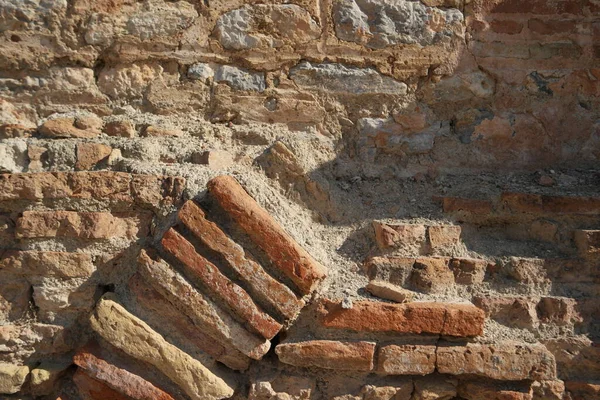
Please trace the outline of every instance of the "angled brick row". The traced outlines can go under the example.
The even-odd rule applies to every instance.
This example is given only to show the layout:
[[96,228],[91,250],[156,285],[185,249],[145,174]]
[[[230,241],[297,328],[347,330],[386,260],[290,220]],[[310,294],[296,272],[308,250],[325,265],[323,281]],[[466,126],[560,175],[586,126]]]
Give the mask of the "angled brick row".
[[287,319],[295,317],[304,304],[289,288],[272,277],[250,256],[246,254],[243,248],[229,237],[214,223],[208,220],[204,212],[200,207],[190,200],[184,204],[178,215],[180,219],[201,242],[211,250],[217,252],[239,276],[243,280],[247,283],[254,298],[267,304]]
[[322,325],[328,328],[344,329],[362,332],[422,333],[427,333],[463,337],[482,335],[485,317],[483,311],[470,304],[454,303],[438,303],[418,302],[399,304],[390,304],[366,301],[355,302],[352,308],[348,309],[343,308],[341,302],[334,302],[330,300],[324,300],[320,306],[321,321]]
[[262,358],[270,348],[270,341],[259,338],[246,330],[225,311],[221,309],[200,293],[188,282],[164,261],[154,261],[143,250],[139,258],[139,270],[144,279],[148,283],[180,311],[189,317],[198,328],[224,346],[232,346],[246,356],[257,360]]
[[507,342],[490,345],[478,344],[468,344],[464,346],[439,345],[383,345],[377,351],[377,366],[374,362],[377,344],[370,342],[346,342],[331,340],[314,340],[302,342],[281,344],[276,347],[276,352],[281,362],[301,367],[314,367],[338,370],[367,371],[375,370],[379,373],[387,375],[428,375],[436,372],[453,375],[474,375],[492,379],[512,381],[531,380],[551,380],[556,378],[556,365],[554,357],[544,346]]
[[172,396],[152,384],[141,377],[121,368],[114,366],[86,349],[82,349],[74,356],[73,361],[85,375],[107,386],[111,389],[123,395],[127,398],[140,399],[173,400]]
[[130,356],[155,367],[175,383],[192,399],[198,400],[223,399],[233,395],[234,389],[227,384],[223,379],[214,374],[199,362],[168,342],[160,335],[154,331],[144,322],[131,314],[119,304],[110,298],[104,297],[98,303],[94,312],[90,318],[91,328],[106,341]]
[[208,182],[209,191],[219,204],[265,254],[273,265],[284,273],[298,288],[304,294],[310,294],[325,276],[325,268],[314,260],[311,255],[298,244],[244,189],[232,176],[219,176]]
[[77,388],[79,396],[84,400],[102,400],[106,399],[117,400],[131,400],[130,397],[113,389],[104,383],[93,378],[88,375],[82,370],[78,369],[73,376],[73,381]]
[[164,248],[182,262],[186,276],[195,281],[200,281],[205,288],[224,303],[251,329],[267,339],[271,339],[283,327],[270,316],[258,308],[246,291],[222,274],[216,266],[195,251],[194,246],[172,228],[164,234],[161,243]]
[[[169,323],[169,333],[173,334],[176,330],[180,336],[218,361],[235,370],[244,370],[248,368],[250,359],[232,346],[222,344],[203,332],[200,328],[195,326],[191,320],[148,284],[144,280],[140,275],[136,273],[132,276],[128,282],[128,288],[135,297],[138,302],[149,314],[158,315],[161,320]],[[144,319],[144,314],[140,316]]]

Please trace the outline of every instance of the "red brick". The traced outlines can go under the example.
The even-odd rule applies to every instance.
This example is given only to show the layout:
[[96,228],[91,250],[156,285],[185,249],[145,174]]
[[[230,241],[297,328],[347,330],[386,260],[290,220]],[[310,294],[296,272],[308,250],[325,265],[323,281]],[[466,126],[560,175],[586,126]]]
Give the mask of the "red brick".
[[354,302],[353,307],[349,309],[342,308],[341,303],[324,300],[320,306],[321,322],[325,327],[365,332],[428,333],[456,336],[475,336],[483,334],[484,315],[483,311],[469,304],[415,302],[402,304],[390,304],[366,301]]
[[202,242],[205,246],[221,255],[232,269],[238,273],[240,278],[248,284],[255,299],[263,301],[287,318],[293,318],[303,306],[304,302],[296,297],[290,289],[270,276],[252,257],[246,254],[243,248],[229,237],[214,223],[206,219],[204,211],[192,201],[187,201],[178,214],[181,220]]
[[346,342],[322,340],[306,341],[307,342],[279,344],[275,350],[281,362],[301,367],[315,367],[340,370],[363,371],[371,371],[373,368],[373,361],[375,349],[375,343],[367,342]]
[[410,278],[411,284],[415,289],[427,293],[442,293],[446,292],[454,287],[454,275],[448,266],[449,258],[437,258],[421,257],[416,260]]
[[211,195],[218,201],[220,205],[265,253],[271,262],[291,279],[305,295],[314,290],[319,281],[325,277],[325,268],[315,261],[310,254],[294,241],[292,237],[253,199],[233,177],[227,176],[220,176],[209,181],[208,186]]
[[532,400],[533,398],[530,392],[530,386],[524,383],[516,382],[511,385],[507,385],[506,383],[501,383],[474,381],[466,381],[460,383],[458,387],[458,394],[466,400]]
[[135,175],[119,172],[100,171],[96,172],[64,172],[21,174],[0,174],[0,201],[21,200],[37,201],[44,199],[62,199],[66,198],[83,199],[96,199],[138,204],[144,206],[155,206],[175,203],[181,198],[185,184],[185,179],[178,177],[171,177],[147,175]]
[[531,31],[541,34],[546,35],[550,35],[562,33],[567,33],[576,30],[576,21],[572,20],[543,20],[535,18],[528,21],[528,26]]
[[73,361],[77,366],[83,369],[88,376],[118,392],[124,395],[128,398],[139,399],[173,400],[173,397],[144,379],[126,370],[117,367],[109,363],[84,349],[74,355]]
[[54,138],[93,138],[99,136],[101,131],[93,129],[81,129],[75,126],[75,118],[55,118],[57,119],[48,120],[40,126],[38,130],[43,137]]
[[79,278],[91,276],[95,269],[90,255],[83,253],[53,252],[23,251],[9,251],[3,253],[0,259],[0,271],[11,272],[20,275],[25,275],[54,276],[62,278]]
[[537,300],[526,297],[519,297],[507,296],[503,297],[485,296],[478,296],[473,299],[473,303],[478,307],[485,311],[487,316],[502,324],[512,327],[523,328],[532,328],[537,326],[538,320],[536,309]]
[[507,20],[493,20],[490,25],[493,31],[498,33],[514,35],[522,32],[523,28],[523,24],[517,21]]
[[214,296],[222,301],[252,329],[267,339],[274,337],[283,326],[258,308],[248,293],[220,272],[216,266],[195,251],[194,246],[178,233],[171,228],[163,236],[161,243],[164,248],[183,263],[186,275],[194,281],[200,281]]
[[373,227],[375,231],[376,242],[380,249],[388,249],[398,247],[413,249],[418,253],[425,243],[426,237],[426,229],[424,225],[410,224],[392,224],[375,221],[373,223]]
[[453,273],[456,283],[465,285],[482,284],[489,264],[488,261],[480,259],[460,258],[453,258],[450,262],[449,266]]
[[600,398],[600,384],[597,384],[588,382],[570,381],[566,381],[565,384],[566,389],[570,396],[571,397],[566,397],[570,400],[587,400],[596,399]]
[[253,359],[261,359],[270,347],[270,341],[260,339],[246,330],[225,311],[213,303],[199,292],[165,262],[161,260],[155,261],[143,250],[138,260],[139,271],[145,280],[180,311],[189,317],[197,327],[223,345],[231,346]]
[[600,230],[577,230],[574,234],[574,239],[579,255],[585,258],[592,257],[600,257]]
[[514,212],[539,213],[566,214],[576,214],[595,215],[600,214],[600,198],[596,197],[579,197],[557,196],[550,196],[533,194],[505,192],[501,197],[504,204],[507,209]]
[[494,13],[501,13],[518,14],[529,13],[545,15],[561,14],[565,13],[577,15],[581,15],[583,12],[583,6],[584,2],[580,0],[557,0],[553,1],[545,0],[529,0],[525,2],[518,0],[504,0],[493,7],[491,11]]
[[426,375],[434,372],[436,365],[436,345],[388,345],[380,348],[378,354],[378,372],[390,375]]
[[583,50],[577,43],[556,42],[552,43],[536,43],[529,46],[531,59],[549,59],[558,57],[563,58],[567,58],[578,59],[583,54]]
[[149,233],[149,227],[151,219],[151,214],[118,213],[114,214],[103,212],[48,211],[24,211],[22,217],[18,219],[16,229],[16,238],[25,238],[66,237],[88,239],[106,239],[117,238],[132,239],[145,236]]
[[443,211],[446,213],[458,212],[460,211],[475,214],[487,214],[493,212],[493,206],[492,202],[485,200],[470,199],[466,198],[444,197],[442,201],[443,203]]
[[127,120],[121,121],[115,121],[109,122],[105,125],[104,130],[105,133],[110,136],[126,137],[131,138],[135,136],[136,132],[135,126],[131,121]]
[[400,303],[411,301],[415,293],[411,291],[395,285],[389,282],[377,280],[372,280],[364,289],[376,297],[393,301]]
[[600,373],[600,343],[594,342],[587,337],[583,336],[576,336],[551,339],[544,342],[546,347],[555,357],[561,379],[582,381],[585,380],[596,380]]
[[86,373],[79,369],[75,373],[73,377],[73,381],[77,387],[79,394],[83,400],[105,400],[109,399],[114,400],[131,400],[131,398],[125,395],[90,377]]
[[372,257],[365,261],[365,266],[369,279],[373,280],[375,279],[388,281],[393,284],[399,285],[403,285],[407,284],[415,262],[417,258],[391,257]]
[[507,342],[492,345],[476,344],[469,344],[465,346],[439,346],[437,352],[437,366],[438,372],[448,374],[457,375],[470,374],[498,380],[551,379],[556,378],[556,363],[553,355],[542,345],[532,345]]
[[435,251],[437,250],[450,249],[460,243],[461,227],[454,225],[441,225],[439,226],[429,226],[427,230],[428,243],[431,250]]
[[[159,316],[160,320],[164,321],[170,333],[177,330],[178,334],[195,347],[200,349],[218,361],[235,370],[244,370],[248,368],[250,359],[231,346],[221,344],[216,340],[204,333],[200,328],[195,326],[191,320],[174,306],[158,292],[147,284],[140,275],[134,274],[128,282],[128,288],[143,308],[155,316]],[[139,316],[144,319],[144,314]]]
[[559,325],[563,325],[568,324],[576,320],[575,308],[576,300],[571,298],[549,297],[542,297],[537,306],[538,318],[543,323],[549,323]]
[[88,170],[93,168],[96,164],[105,159],[111,154],[112,148],[109,146],[97,143],[80,143],[76,145],[77,161],[75,167],[76,170]]
[[36,131],[37,129],[18,124],[2,124],[0,127],[0,139],[21,138],[27,138],[32,136]]

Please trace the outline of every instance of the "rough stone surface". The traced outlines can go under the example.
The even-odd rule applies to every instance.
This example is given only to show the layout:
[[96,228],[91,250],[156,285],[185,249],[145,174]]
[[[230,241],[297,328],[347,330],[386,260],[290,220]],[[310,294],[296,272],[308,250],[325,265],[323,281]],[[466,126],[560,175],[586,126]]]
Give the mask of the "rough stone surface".
[[401,96],[406,95],[407,91],[407,85],[392,78],[382,75],[373,69],[358,68],[348,67],[342,64],[312,64],[306,61],[305,60],[290,70],[290,76],[295,83],[304,88],[331,93],[368,94],[387,94]]
[[307,11],[296,5],[292,4],[271,5],[267,4],[258,4],[256,5],[247,5],[243,7],[229,12],[222,15],[217,22],[215,33],[224,48],[234,50],[270,47],[280,47],[285,44],[298,45],[320,37],[320,28]]
[[0,363],[0,393],[5,394],[11,394],[16,393],[20,390],[26,379],[29,373],[29,367],[2,363]]
[[92,329],[113,345],[131,356],[154,366],[179,385],[187,395],[194,399],[220,399],[230,397],[233,393],[233,388],[229,387],[222,379],[215,375],[200,363],[174,346],[168,343],[145,323],[129,313],[120,305],[112,300],[106,299],[101,299],[90,319]]
[[[380,48],[401,43],[412,44],[429,45],[441,40],[443,36],[452,36],[452,25],[460,27],[463,17],[462,13],[456,9],[441,10],[428,7],[419,2],[403,1],[386,2],[382,1],[350,0],[335,0],[334,5],[334,16],[336,35],[343,40],[364,44],[372,48]],[[433,25],[433,21],[440,25]]]
[[275,350],[280,360],[284,363],[302,367],[314,367],[343,370],[358,371],[369,371],[373,369],[373,361],[375,349],[375,344],[368,342],[344,342],[318,340],[296,343],[282,344],[278,345]]

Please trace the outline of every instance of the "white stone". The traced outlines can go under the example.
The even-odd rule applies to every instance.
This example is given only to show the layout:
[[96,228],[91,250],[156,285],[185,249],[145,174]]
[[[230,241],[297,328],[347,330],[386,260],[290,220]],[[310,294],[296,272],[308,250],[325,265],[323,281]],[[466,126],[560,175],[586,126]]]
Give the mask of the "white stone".
[[189,27],[198,15],[192,4],[185,1],[181,1],[173,3],[157,2],[150,1],[144,3],[143,10],[131,16],[127,23],[127,29],[130,34],[138,37],[143,40],[161,36],[169,36]]
[[386,94],[403,95],[407,95],[407,85],[392,78],[381,74],[374,69],[370,68],[365,68],[349,67],[342,64],[333,63],[315,64],[306,61],[305,60],[290,70],[290,77],[301,87],[339,93],[368,94],[377,94],[382,93]]
[[206,63],[198,63],[191,65],[188,69],[187,74],[188,78],[205,82],[209,79],[213,78],[215,73],[211,66]]
[[226,65],[222,65],[217,68],[215,72],[214,79],[217,82],[224,82],[233,88],[239,90],[244,90],[257,91],[261,92],[265,90],[266,84],[264,73],[260,72],[252,72],[245,69]]
[[[431,45],[444,36],[452,36],[452,31],[444,28],[457,23],[461,24],[463,19],[462,13],[456,9],[445,10],[426,6],[417,1],[399,0],[336,0],[333,9],[333,15],[336,33],[339,38],[343,40],[364,44],[372,48],[380,48],[397,44],[408,44]],[[436,30],[432,29],[431,24],[436,24]]]
[[247,5],[241,8],[227,12],[220,17],[215,28],[215,32],[222,46],[227,49],[238,50],[262,47],[281,47],[286,40],[294,44],[304,43],[316,39],[320,36],[320,29],[318,25],[306,10],[296,5],[290,4],[269,5],[261,4]]

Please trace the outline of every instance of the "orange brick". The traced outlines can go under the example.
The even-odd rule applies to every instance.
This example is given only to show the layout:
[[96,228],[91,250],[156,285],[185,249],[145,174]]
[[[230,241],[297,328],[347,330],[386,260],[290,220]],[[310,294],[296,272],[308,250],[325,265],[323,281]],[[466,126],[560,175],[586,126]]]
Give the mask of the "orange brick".
[[296,297],[290,289],[270,276],[252,257],[246,254],[243,248],[229,237],[215,224],[207,219],[203,210],[192,201],[187,201],[178,214],[182,222],[210,249],[220,254],[234,271],[238,273],[240,278],[248,284],[255,299],[263,301],[287,318],[294,318],[305,303]]
[[77,366],[83,369],[88,376],[118,392],[124,395],[128,398],[141,399],[173,400],[173,397],[144,379],[126,370],[117,367],[111,364],[91,353],[86,349],[82,349],[74,356],[73,361]]
[[195,251],[194,246],[172,228],[165,233],[161,242],[163,247],[183,263],[186,275],[196,281],[200,281],[214,296],[222,301],[232,310],[252,329],[267,339],[274,337],[283,326],[258,308],[248,293],[220,272],[217,267]]
[[469,304],[416,302],[400,304],[390,304],[366,301],[354,302],[353,307],[349,309],[342,308],[341,303],[324,300],[320,306],[321,322],[324,327],[366,332],[423,333],[443,334],[454,336],[477,336],[483,334],[484,315],[483,311]]
[[346,342],[322,340],[306,341],[307,342],[279,344],[275,350],[281,362],[301,367],[315,367],[340,370],[363,371],[371,371],[373,368],[373,361],[375,349],[375,343],[367,342]]
[[208,186],[210,193],[218,201],[220,205],[265,253],[271,262],[291,279],[305,295],[312,292],[318,283],[326,276],[324,267],[315,261],[310,254],[294,241],[290,235],[253,199],[233,177],[227,176],[220,176],[209,181]]

